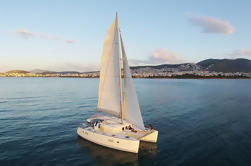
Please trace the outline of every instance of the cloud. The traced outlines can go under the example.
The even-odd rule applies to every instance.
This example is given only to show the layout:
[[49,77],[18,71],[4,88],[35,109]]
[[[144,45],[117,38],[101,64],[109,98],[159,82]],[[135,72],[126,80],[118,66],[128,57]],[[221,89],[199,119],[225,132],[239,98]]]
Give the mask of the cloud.
[[165,49],[156,49],[155,51],[151,52],[151,55],[145,60],[137,60],[133,59],[129,61],[133,64],[131,65],[146,65],[163,64],[173,64],[184,63],[184,60],[182,59],[176,54],[172,52],[164,50]]
[[189,20],[193,25],[198,26],[202,28],[201,33],[211,33],[226,34],[230,34],[234,33],[234,28],[232,24],[226,21],[221,20],[216,18],[205,16],[195,16],[189,19]]
[[33,32],[23,29],[17,29],[16,32],[18,35],[24,39],[26,39],[26,40],[34,37],[35,36]]
[[[40,33],[38,36],[41,38],[48,40],[55,40],[64,41],[66,43],[72,44],[77,43],[74,40],[66,39],[65,38],[53,35],[46,34],[44,33]],[[35,37],[35,33],[32,32],[28,30],[16,30],[16,33],[20,35],[23,39],[29,39]]]
[[236,50],[231,53],[227,54],[231,57],[234,58],[242,57],[246,57],[251,58],[251,49],[238,49],[240,50]]

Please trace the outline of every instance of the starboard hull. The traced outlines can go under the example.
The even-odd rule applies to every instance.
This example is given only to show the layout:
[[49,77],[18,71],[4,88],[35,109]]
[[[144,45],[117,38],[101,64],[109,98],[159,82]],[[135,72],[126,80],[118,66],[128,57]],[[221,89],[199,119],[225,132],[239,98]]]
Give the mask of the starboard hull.
[[94,131],[91,131],[84,128],[79,127],[77,130],[78,135],[82,138],[97,144],[110,148],[127,152],[138,153],[140,140],[134,140],[119,138],[114,137],[106,135],[101,134]]
[[157,141],[158,135],[158,131],[157,130],[153,130],[150,134],[148,134],[140,139],[142,141],[156,143]]

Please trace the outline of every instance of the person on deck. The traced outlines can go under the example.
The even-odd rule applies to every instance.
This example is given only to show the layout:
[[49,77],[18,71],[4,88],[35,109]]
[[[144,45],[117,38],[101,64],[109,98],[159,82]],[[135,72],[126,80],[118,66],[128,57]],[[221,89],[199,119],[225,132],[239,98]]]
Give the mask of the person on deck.
[[151,124],[149,124],[148,127],[150,130],[153,130],[153,128]]

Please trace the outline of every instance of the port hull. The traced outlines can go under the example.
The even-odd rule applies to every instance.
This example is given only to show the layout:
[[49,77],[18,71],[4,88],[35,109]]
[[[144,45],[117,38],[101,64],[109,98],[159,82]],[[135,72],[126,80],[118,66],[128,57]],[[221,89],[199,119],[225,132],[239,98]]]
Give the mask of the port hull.
[[90,130],[86,129],[88,128],[83,128],[79,127],[77,130],[78,135],[84,139],[85,139],[92,142],[106,147],[111,148],[118,150],[135,153],[138,153],[140,141],[135,139],[123,138],[119,138],[107,135],[105,135],[101,133]]

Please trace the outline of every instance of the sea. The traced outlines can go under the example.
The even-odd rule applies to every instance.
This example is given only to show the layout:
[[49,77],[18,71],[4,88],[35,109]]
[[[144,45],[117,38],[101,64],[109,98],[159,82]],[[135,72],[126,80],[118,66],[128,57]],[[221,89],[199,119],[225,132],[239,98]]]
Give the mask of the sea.
[[133,79],[137,93],[145,126],[152,124],[153,128],[159,131],[158,143],[151,143],[141,142],[138,154],[129,153],[115,150],[100,146],[82,139],[76,133],[77,127],[91,116],[97,114],[96,110],[98,87],[98,79],[78,78],[1,78],[0,79],[0,166],[65,166],[98,165],[106,166],[115,165],[140,165],[144,166],[151,165],[159,165],[220,166],[228,165],[251,166],[251,79]]

